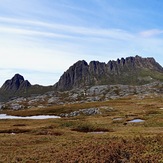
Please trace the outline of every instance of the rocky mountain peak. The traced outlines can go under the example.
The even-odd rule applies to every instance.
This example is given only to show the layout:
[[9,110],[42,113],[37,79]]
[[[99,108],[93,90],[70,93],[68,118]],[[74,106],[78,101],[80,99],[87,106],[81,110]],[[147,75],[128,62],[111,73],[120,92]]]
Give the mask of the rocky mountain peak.
[[57,84],[54,86],[61,90],[64,90],[65,88],[70,89],[75,85],[77,87],[79,87],[80,84],[79,84],[82,80],[84,84],[85,77],[88,76],[88,72],[89,72],[88,68],[89,66],[87,62],[83,60],[81,60],[77,62],[73,65],[65,72],[64,73],[61,77],[59,81],[60,84],[59,85]]
[[9,80],[8,80],[2,85],[1,90],[2,91],[9,92],[7,91],[11,92],[15,92],[19,90],[24,89],[24,90],[30,87],[31,85],[28,80],[24,80],[24,77],[19,74],[15,74],[13,78]]
[[[156,62],[154,58],[143,58],[137,55],[134,57],[130,57],[118,59],[116,61],[112,60],[110,60],[107,64],[103,62],[96,61],[92,61],[88,64],[85,60],[77,62],[68,69],[61,77],[59,81],[55,84],[55,88],[59,90],[69,90],[75,88],[79,88],[85,86],[99,85],[108,84],[127,84],[136,85],[149,83],[155,80],[162,80],[163,78],[163,67]],[[146,79],[151,79],[150,81]]]
[[18,81],[19,83],[24,81],[24,77],[19,74],[15,74],[13,78],[11,79],[12,81],[17,83]]

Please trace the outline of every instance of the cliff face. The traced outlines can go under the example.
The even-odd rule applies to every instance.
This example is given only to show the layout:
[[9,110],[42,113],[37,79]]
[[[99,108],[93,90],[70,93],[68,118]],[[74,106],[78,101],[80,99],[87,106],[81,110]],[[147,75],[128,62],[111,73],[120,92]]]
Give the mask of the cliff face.
[[83,61],[79,61],[72,66],[65,72],[64,73],[60,79],[57,85],[58,88],[61,89],[70,89],[74,86],[77,87],[84,86],[85,82],[88,82],[89,78],[89,66],[86,61],[82,60]]
[[142,84],[149,83],[155,80],[163,80],[163,68],[153,59],[155,58],[144,58],[137,56],[133,57],[129,57],[125,58],[117,59],[117,61],[110,61],[106,64],[107,63],[102,63],[98,61],[92,61],[88,64],[87,62],[83,60],[76,63],[67,70],[61,77],[59,81],[55,84],[55,88],[59,90],[69,90],[73,88],[78,88],[85,86],[99,85],[104,84],[132,84],[137,85]]

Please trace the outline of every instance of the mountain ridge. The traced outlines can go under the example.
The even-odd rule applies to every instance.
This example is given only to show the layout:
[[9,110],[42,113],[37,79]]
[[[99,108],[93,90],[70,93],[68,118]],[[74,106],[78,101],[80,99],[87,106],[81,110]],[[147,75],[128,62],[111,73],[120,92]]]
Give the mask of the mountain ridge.
[[[73,65],[61,76],[59,80],[55,85],[56,89],[63,90],[68,90],[79,87],[96,85],[111,84],[128,84],[137,85],[145,84],[152,81],[142,81],[148,78],[145,77],[150,77],[151,75],[153,80],[158,80],[163,79],[162,75],[163,71],[163,67],[156,62],[154,58],[143,58],[139,56],[134,56],[136,57],[129,57],[125,58],[117,59],[117,61],[111,60],[108,63],[96,61],[92,61],[88,64],[85,60],[81,60],[77,62]],[[160,79],[154,75],[155,73],[161,75]]]
[[139,56],[131,57],[117,59],[116,61],[112,60],[108,61],[108,63],[96,61],[92,61],[88,63],[84,60],[80,60],[75,63],[66,71],[61,76],[58,82],[51,86],[31,85],[29,81],[24,79],[24,77],[19,74],[15,74],[15,75],[12,79],[5,81],[5,82],[0,89],[0,101],[5,101],[13,98],[20,97],[27,97],[33,95],[43,94],[49,91],[59,91],[72,90],[70,89],[89,87],[99,85],[114,85],[118,84],[129,85],[141,85],[151,83],[157,81],[163,81],[163,68],[160,64],[156,62],[154,58],[150,57],[151,58],[143,58]]

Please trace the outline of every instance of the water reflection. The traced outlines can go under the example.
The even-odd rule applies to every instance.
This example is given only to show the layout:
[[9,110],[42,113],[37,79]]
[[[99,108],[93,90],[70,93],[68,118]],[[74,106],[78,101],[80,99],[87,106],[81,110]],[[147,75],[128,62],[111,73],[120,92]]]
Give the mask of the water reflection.
[[22,117],[20,116],[13,116],[5,114],[0,114],[0,119],[45,119],[56,118],[60,118],[62,117],[51,115],[45,115],[31,116]]

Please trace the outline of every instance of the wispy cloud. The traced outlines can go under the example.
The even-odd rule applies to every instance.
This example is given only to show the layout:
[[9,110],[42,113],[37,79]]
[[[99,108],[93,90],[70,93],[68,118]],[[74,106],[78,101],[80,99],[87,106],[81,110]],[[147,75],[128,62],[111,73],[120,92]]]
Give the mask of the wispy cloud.
[[[4,26],[0,27],[1,31],[5,32],[9,32],[18,34],[33,35],[37,35],[49,37],[53,37],[72,38],[81,38],[80,35],[86,37],[96,37],[110,38],[124,40],[130,39],[134,37],[133,35],[126,31],[119,29],[108,29],[92,28],[76,26],[64,25],[61,24],[47,23],[39,21],[35,21],[27,20],[16,19],[0,17],[0,22],[3,25],[3,22],[10,23],[14,24],[15,26],[17,25],[18,27],[13,27],[5,25]],[[27,29],[23,29],[26,28],[25,25],[29,28]],[[58,33],[62,33],[63,34],[58,34]],[[38,29],[38,31],[35,30]]]
[[50,32],[45,32],[41,31],[41,32],[33,30],[30,30],[18,28],[5,27],[4,25],[4,27],[0,27],[0,31],[3,32],[15,34],[25,35],[36,36],[46,37],[61,38],[73,38],[73,37],[66,35],[59,34]]
[[150,29],[152,30],[148,30],[140,32],[140,36],[145,37],[150,37],[157,36],[163,34],[163,30],[155,29]]

